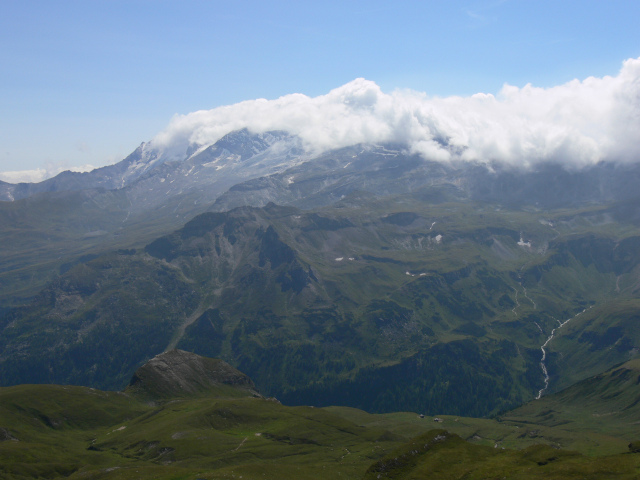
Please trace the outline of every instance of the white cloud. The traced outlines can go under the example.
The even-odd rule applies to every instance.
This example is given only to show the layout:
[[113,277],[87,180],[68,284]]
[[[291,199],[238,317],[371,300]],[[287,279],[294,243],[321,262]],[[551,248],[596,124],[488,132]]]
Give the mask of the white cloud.
[[81,172],[87,172],[97,168],[89,164],[71,167],[51,164],[46,166],[46,168],[39,168],[31,170],[13,171],[0,172],[0,181],[11,183],[38,183],[54,176],[64,171]]
[[47,178],[47,169],[38,168],[33,170],[13,171],[0,172],[0,181],[11,183],[16,183],[27,182],[32,183],[39,182]]
[[253,131],[284,130],[299,135],[312,151],[318,152],[360,143],[403,142],[413,151],[427,158],[441,161],[466,160],[486,162],[497,161],[519,166],[528,166],[541,161],[558,161],[572,167],[578,167],[604,160],[626,162],[640,160],[640,58],[626,60],[617,76],[576,80],[552,88],[540,88],[529,85],[520,88],[506,84],[497,95],[479,93],[469,97],[430,97],[423,93],[405,90],[385,93],[373,82],[360,78],[317,98],[294,93],[274,100],[258,99],[174,117],[166,129],[153,139],[150,146],[160,149],[164,158],[181,158],[190,144],[204,145],[213,143],[231,131],[245,127]]

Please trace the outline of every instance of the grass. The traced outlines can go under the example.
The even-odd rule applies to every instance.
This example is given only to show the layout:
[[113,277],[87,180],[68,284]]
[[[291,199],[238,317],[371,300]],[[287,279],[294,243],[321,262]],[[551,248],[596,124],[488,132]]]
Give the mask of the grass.
[[0,423],[16,440],[0,442],[0,477],[5,478],[189,478],[221,478],[242,472],[244,478],[263,478],[264,472],[271,472],[274,478],[320,478],[318,474],[341,475],[345,478],[359,478],[368,464],[398,444],[403,439],[381,429],[360,427],[330,412],[310,407],[286,407],[270,400],[254,398],[228,398],[212,397],[174,400],[161,405],[150,406],[128,395],[111,392],[100,392],[82,387],[22,386],[0,389]]
[[632,478],[640,472],[640,454],[625,453],[629,442],[637,439],[635,425],[640,421],[639,388],[640,360],[634,360],[554,395],[550,395],[492,420],[444,415],[420,417],[417,413],[405,412],[374,414],[348,407],[283,406],[275,400],[254,397],[250,392],[217,390],[192,396],[159,400],[129,392],[106,392],[84,387],[30,384],[0,389],[0,478],[15,479],[41,478],[100,479],[242,479],[411,478],[591,478]]
[[444,430],[433,430],[410,441],[374,464],[367,471],[363,479],[401,479],[418,478],[441,479],[477,479],[498,478],[521,479],[561,479],[578,478],[601,479],[618,478],[635,479],[640,471],[640,455],[620,455],[597,457],[587,457],[574,452],[556,449],[543,445],[534,445],[521,450],[506,450],[471,444]]

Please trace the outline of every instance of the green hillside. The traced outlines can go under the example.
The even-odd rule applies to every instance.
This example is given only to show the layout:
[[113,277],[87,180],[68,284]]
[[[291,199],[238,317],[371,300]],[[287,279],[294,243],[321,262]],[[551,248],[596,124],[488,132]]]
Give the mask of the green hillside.
[[[638,417],[639,405],[616,400],[637,395],[637,360],[541,401],[536,401],[504,416],[501,421],[447,416],[422,418],[416,413],[371,414],[351,408],[289,407],[255,393],[250,379],[223,362],[173,350],[159,356],[138,370],[126,392],[107,392],[85,387],[46,385],[25,385],[0,388],[0,479],[215,479],[238,478],[248,479],[405,478],[523,478],[636,478],[640,471],[640,453],[627,453],[626,438],[635,433],[620,419],[608,423],[557,422],[558,418],[571,418],[579,391],[588,388],[593,392],[588,402],[594,410],[625,407],[627,423]],[[616,434],[619,440],[597,450],[580,438],[611,439]],[[537,416],[538,409],[557,405],[555,425],[547,416]],[[548,441],[555,436],[567,442],[562,448]]]
[[[550,212],[505,209],[499,205],[464,203],[427,204],[418,194],[377,199],[349,196],[333,206],[306,211],[270,204],[263,208],[242,207],[225,213],[210,212],[196,217],[180,229],[148,243],[144,248],[119,250],[77,264],[49,284],[30,304],[10,309],[0,317],[0,376],[3,385],[26,383],[70,383],[110,389],[122,389],[136,368],[157,354],[174,347],[222,359],[256,379],[259,390],[288,404],[346,405],[378,413],[401,410],[468,416],[490,416],[515,407],[543,393],[550,393],[634,356],[640,344],[640,331],[633,320],[638,311],[636,278],[640,261],[640,232],[634,224],[619,221],[605,206]],[[545,343],[547,378],[540,364]]]
[[543,445],[532,446],[518,451],[506,450],[471,444],[444,430],[434,430],[416,438],[387,455],[369,468],[364,476],[364,480],[375,479],[472,479],[505,478],[517,480],[546,478],[555,480],[576,478],[603,479],[636,479],[640,473],[639,454],[627,454],[599,457],[586,457],[574,452],[556,449]]
[[[639,439],[640,411],[640,359],[634,359],[601,374],[586,379],[558,393],[527,404],[506,414],[501,417],[504,422],[536,425],[546,427],[553,427],[559,432],[564,430],[577,435],[577,439],[585,445],[589,443],[589,432],[596,432],[609,438],[597,446],[588,449],[597,452],[610,445],[619,444]],[[577,443],[572,448],[577,448]]]

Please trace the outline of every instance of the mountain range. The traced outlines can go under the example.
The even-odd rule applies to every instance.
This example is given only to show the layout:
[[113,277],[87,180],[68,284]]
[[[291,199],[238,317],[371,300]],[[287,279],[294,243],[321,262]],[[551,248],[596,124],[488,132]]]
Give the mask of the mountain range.
[[572,170],[550,162],[523,170],[497,163],[430,162],[401,144],[361,144],[315,153],[298,138],[283,131],[256,133],[245,129],[231,132],[212,144],[191,144],[183,151],[144,144],[119,164],[81,174],[67,172],[38,184],[0,185],[0,232],[4,253],[0,259],[0,378],[3,385],[27,383],[66,383],[113,390],[122,388],[136,369],[159,353],[176,348],[223,359],[256,379],[259,390],[288,404],[346,405],[376,412],[408,410],[472,416],[491,416],[572,384],[636,356],[640,344],[640,331],[636,328],[640,236],[637,186],[640,168],[634,164],[604,163]]

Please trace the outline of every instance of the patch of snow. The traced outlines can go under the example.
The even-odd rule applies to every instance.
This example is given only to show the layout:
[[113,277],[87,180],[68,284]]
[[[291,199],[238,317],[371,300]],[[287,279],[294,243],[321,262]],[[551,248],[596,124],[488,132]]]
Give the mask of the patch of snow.
[[442,240],[442,235],[438,234],[435,238],[436,243],[440,244]]
[[211,144],[210,143],[207,143],[200,145],[191,155],[184,159],[186,160],[190,159],[198,155],[205,150],[211,146]]
[[356,259],[353,257],[349,257],[348,259],[349,261],[353,261]]
[[163,183],[167,180],[165,178],[161,178],[160,181],[162,183]]
[[287,183],[290,184],[294,183],[294,178],[295,177],[291,176],[287,178]]
[[336,260],[335,261],[339,262],[343,260],[345,258],[343,257],[338,257],[334,259]]
[[519,242],[517,243],[519,246],[526,247],[531,247],[531,243],[529,242],[524,242],[524,241],[521,235]]
[[429,230],[431,231],[433,227],[436,223],[435,221],[433,222],[432,223]]

